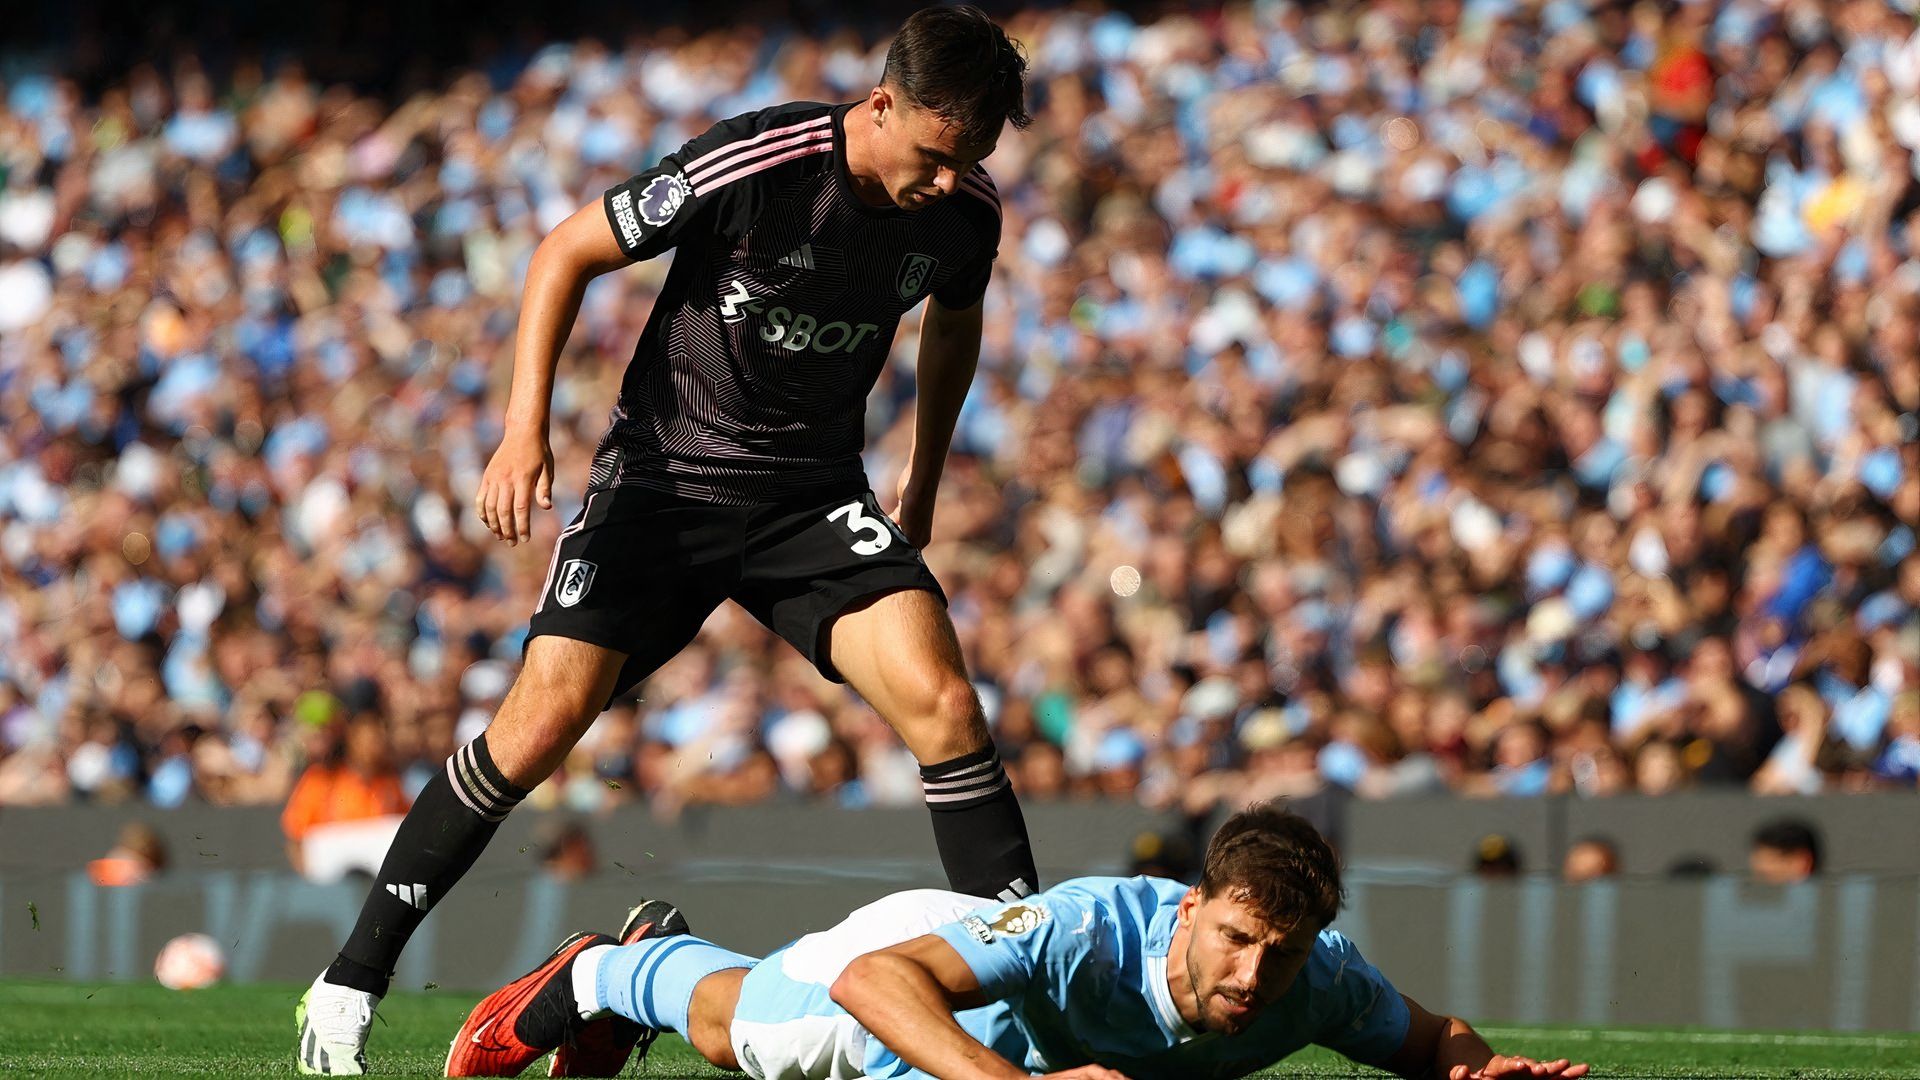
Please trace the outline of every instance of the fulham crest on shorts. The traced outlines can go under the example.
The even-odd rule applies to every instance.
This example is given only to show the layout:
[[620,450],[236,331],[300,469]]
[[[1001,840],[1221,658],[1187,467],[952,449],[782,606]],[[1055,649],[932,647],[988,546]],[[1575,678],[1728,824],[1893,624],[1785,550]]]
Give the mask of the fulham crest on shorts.
[[586,560],[572,559],[564,563],[561,569],[555,595],[557,602],[564,607],[572,607],[585,597],[593,582],[597,571],[597,565]]

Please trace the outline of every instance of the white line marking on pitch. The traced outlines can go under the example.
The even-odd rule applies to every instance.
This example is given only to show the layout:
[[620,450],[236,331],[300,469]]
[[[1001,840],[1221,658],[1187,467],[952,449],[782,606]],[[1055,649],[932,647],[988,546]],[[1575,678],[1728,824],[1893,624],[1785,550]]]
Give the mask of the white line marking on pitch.
[[1878,1049],[1913,1048],[1920,1039],[1863,1035],[1824,1035],[1791,1033],[1675,1032],[1669,1033],[1622,1030],[1568,1030],[1550,1031],[1523,1028],[1481,1027],[1475,1030],[1500,1038],[1538,1037],[1572,1041],[1584,1040],[1630,1042],[1677,1042],[1707,1044],[1868,1047]]

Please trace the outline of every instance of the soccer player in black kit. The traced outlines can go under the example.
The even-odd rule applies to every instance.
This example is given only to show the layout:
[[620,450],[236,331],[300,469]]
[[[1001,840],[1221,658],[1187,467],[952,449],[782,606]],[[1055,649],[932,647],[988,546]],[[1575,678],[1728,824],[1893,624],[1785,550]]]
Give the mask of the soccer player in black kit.
[[[360,1074],[371,1013],[411,932],[477,858],[507,813],[554,770],[603,708],[686,646],[719,603],[732,598],[809,658],[826,677],[847,683],[889,722],[919,762],[940,856],[955,891],[1011,899],[1039,888],[1026,829],[967,675],[940,588],[921,558],[954,425],[978,361],[984,294],[1000,238],[1000,197],[982,167],[1007,121],[1024,128],[1024,59],[999,27],[974,7],[934,7],[909,17],[889,49],[881,83],[855,104],[789,103],[723,121],[565,220],[539,246],[528,268],[503,442],[488,465],[474,506],[491,531],[510,545],[528,541],[533,507],[550,508],[553,463],[546,430],[555,367],[590,279],[675,249],[669,276],[637,346],[588,480],[584,509],[561,533],[531,625],[522,671],[486,732],[455,752],[406,815],[345,947],[301,1000],[297,1057],[302,1072]],[[888,356],[900,317],[923,301],[914,446],[890,515],[875,501],[862,467],[864,401]],[[559,1068],[571,1075],[614,1075],[642,1033],[597,1024],[592,1038],[562,1050]],[[634,918],[623,938],[670,932],[685,924],[671,910]]]

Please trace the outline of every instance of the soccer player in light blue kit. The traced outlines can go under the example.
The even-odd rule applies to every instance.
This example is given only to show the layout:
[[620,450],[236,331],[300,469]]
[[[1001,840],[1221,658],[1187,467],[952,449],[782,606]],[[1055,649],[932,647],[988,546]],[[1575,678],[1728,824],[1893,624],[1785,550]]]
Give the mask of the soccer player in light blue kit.
[[664,1029],[681,1032],[711,1063],[763,1080],[848,1080],[858,1077],[958,1080],[1044,1075],[1090,1079],[1243,1077],[1314,1043],[1403,1076],[1472,1080],[1508,1076],[1585,1076],[1587,1065],[1495,1054],[1465,1021],[1432,1013],[1397,991],[1344,936],[1329,930],[1342,897],[1337,858],[1310,823],[1281,809],[1261,806],[1235,815],[1213,837],[1196,887],[1151,877],[1075,879],[1011,904],[925,889],[891,895],[758,961],[691,936],[670,906],[652,902],[652,915],[620,936],[576,934],[539,968],[480,1003],[454,1040],[447,1075],[514,1075],[549,1050],[557,1050],[552,1075],[614,1075],[638,1041]]

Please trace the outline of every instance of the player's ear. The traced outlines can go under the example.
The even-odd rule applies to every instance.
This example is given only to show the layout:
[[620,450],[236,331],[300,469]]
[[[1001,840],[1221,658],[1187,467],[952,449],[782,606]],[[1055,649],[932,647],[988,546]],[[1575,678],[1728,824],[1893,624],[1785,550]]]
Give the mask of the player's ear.
[[1180,924],[1191,927],[1194,920],[1194,914],[1199,904],[1203,899],[1200,888],[1196,885],[1189,888],[1182,898],[1177,909],[1177,918]]
[[869,110],[876,127],[883,125],[894,104],[890,91],[882,84],[875,87],[870,91],[869,100]]

